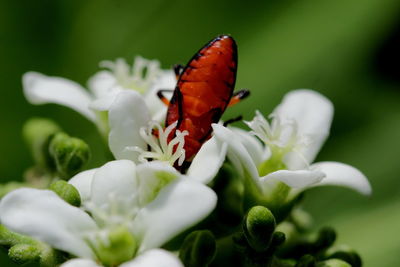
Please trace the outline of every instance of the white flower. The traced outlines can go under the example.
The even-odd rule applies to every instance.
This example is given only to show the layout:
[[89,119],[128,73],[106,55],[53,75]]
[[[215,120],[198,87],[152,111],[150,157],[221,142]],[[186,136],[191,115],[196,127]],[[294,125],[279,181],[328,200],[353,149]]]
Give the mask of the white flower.
[[175,75],[172,70],[162,70],[158,61],[154,60],[148,60],[141,57],[136,57],[132,68],[122,59],[118,59],[114,62],[108,61],[101,62],[101,66],[110,69],[99,72],[89,79],[88,84],[89,91],[84,88],[79,84],[64,78],[46,76],[36,72],[28,72],[23,75],[23,88],[26,99],[33,104],[37,104],[54,103],[66,106],[75,110],[96,124],[102,133],[106,134],[107,130],[107,122],[100,111],[107,111],[118,93],[125,90],[137,91],[144,97],[154,119],[158,120],[164,117],[166,109],[165,105],[159,100],[156,94],[159,89],[173,89],[176,83]]
[[153,249],[159,247],[178,234],[206,217],[215,207],[217,198],[215,193],[209,188],[202,184],[184,177],[172,167],[162,162],[152,162],[138,165],[128,160],[118,160],[107,163],[100,168],[83,172],[73,177],[69,182],[79,190],[82,201],[82,209],[69,205],[52,191],[25,188],[16,190],[5,196],[0,203],[0,222],[13,231],[31,236],[47,243],[55,248],[87,260],[74,260],[64,266],[83,266],[84,262],[92,263],[84,266],[97,266],[94,261],[99,261],[107,265],[113,257],[118,257],[118,253],[122,253],[119,248],[115,254],[107,250],[112,243],[110,236],[121,230],[123,234],[117,236],[130,246],[123,246],[123,250],[132,250],[128,258],[123,254],[123,261],[129,260],[136,255],[140,255],[132,261],[121,266],[152,266],[151,262],[158,263],[150,255],[160,255],[172,264],[165,266],[181,266],[172,255],[162,251]]
[[[249,178],[263,194],[268,194],[276,181],[280,181],[294,188],[302,189],[315,186],[326,185],[336,185],[348,187],[368,196],[371,192],[371,187],[366,177],[358,170],[351,166],[336,162],[322,162],[311,164],[329,134],[330,127],[333,115],[333,105],[328,99],[316,92],[304,89],[290,92],[284,98],[282,103],[273,111],[270,123],[258,112],[252,121],[247,123],[252,130],[250,133],[237,129],[229,129],[219,125],[213,125],[215,135],[220,142],[228,143],[228,156],[241,174]],[[262,145],[259,140],[263,141]]]
[[[178,160],[178,165],[183,162],[185,154],[184,147],[184,138],[187,134],[186,130],[182,132],[177,131],[175,138],[168,142],[168,137],[175,125],[172,124],[164,130],[159,124],[151,119],[150,113],[143,99],[137,92],[131,91],[125,91],[119,93],[110,108],[109,113],[110,132],[109,135],[109,147],[116,159],[129,159],[136,163],[145,161],[149,158],[168,162],[171,166]],[[199,151],[192,161],[189,168],[186,173],[189,177],[204,183],[210,182],[218,172],[225,159],[226,149],[226,144],[219,142],[213,137],[204,143]],[[158,137],[154,136],[153,129],[158,130]],[[149,146],[152,151],[147,151]]]

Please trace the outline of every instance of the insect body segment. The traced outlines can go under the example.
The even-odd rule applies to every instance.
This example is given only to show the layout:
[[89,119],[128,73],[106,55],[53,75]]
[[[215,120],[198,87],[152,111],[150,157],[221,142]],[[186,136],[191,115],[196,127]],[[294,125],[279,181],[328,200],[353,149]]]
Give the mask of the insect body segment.
[[166,127],[171,124],[178,121],[176,129],[182,131],[186,130],[189,134],[185,138],[186,161],[190,161],[193,156],[197,153],[203,143],[210,138],[212,130],[211,124],[219,121],[223,113],[231,101],[236,78],[237,64],[237,47],[233,38],[226,35],[221,35],[211,41],[207,44],[197,53],[193,57],[182,71],[180,75],[169,106],[166,119]]

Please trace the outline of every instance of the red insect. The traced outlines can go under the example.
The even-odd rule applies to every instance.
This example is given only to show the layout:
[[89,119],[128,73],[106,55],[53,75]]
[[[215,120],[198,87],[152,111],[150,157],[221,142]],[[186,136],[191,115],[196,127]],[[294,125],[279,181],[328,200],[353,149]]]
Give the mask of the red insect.
[[[212,40],[208,43],[196,53],[184,68],[180,67],[176,68],[176,72],[178,77],[178,81],[170,102],[166,98],[162,96],[161,91],[158,94],[163,102],[169,105],[166,118],[165,127],[177,121],[176,129],[182,131],[186,130],[189,134],[185,138],[184,148],[186,152],[186,161],[191,161],[192,157],[197,153],[204,142],[210,138],[212,131],[211,124],[219,121],[223,113],[228,106],[235,104],[250,93],[246,89],[233,94],[235,84],[237,68],[237,46],[233,38],[227,35],[221,35]],[[172,139],[174,135],[169,136]]]

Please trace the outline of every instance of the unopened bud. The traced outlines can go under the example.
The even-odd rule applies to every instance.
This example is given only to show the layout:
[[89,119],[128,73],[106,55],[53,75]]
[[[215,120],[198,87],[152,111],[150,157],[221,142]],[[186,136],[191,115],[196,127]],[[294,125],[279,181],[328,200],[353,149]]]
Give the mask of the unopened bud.
[[352,265],[351,265],[345,261],[344,261],[337,259],[331,259],[321,262],[322,266],[331,267],[352,267]]
[[57,173],[64,179],[68,179],[79,172],[82,168],[89,160],[90,153],[88,145],[80,139],[71,137],[64,133],[57,133],[52,139],[49,146],[49,152],[55,163]]
[[295,266],[296,267],[316,267],[316,259],[311,255],[307,255],[309,254],[305,255],[300,258]]
[[179,256],[183,263],[187,267],[199,267],[208,266],[213,259],[215,255],[216,249],[216,243],[214,235],[210,231],[206,230],[198,230],[200,231],[195,231],[188,235],[185,239],[180,250]]
[[327,258],[332,259],[339,259],[344,261],[348,263],[353,267],[360,267],[362,266],[362,262],[361,258],[357,252],[356,252],[352,249],[348,247],[342,247],[335,247],[328,250],[326,254],[327,254]]
[[29,263],[38,262],[40,259],[40,254],[41,252],[36,245],[26,244],[18,244],[11,247],[8,252],[8,256],[9,256],[11,260],[20,265]]
[[249,244],[254,250],[258,251],[262,251],[267,250],[269,246],[275,229],[276,224],[275,219],[273,215],[270,210],[265,207],[261,206],[256,206],[251,208],[245,218],[243,226],[243,230],[247,240]]
[[80,195],[77,189],[72,185],[62,180],[60,180],[55,182],[50,185],[50,190],[54,191],[57,195],[71,205],[79,207],[81,204],[81,200]]
[[51,121],[51,120],[39,118],[32,118],[26,122],[23,128],[23,136],[25,140],[29,146],[33,157],[36,164],[42,167],[49,169],[53,168],[53,162],[49,155],[48,147],[51,137],[55,134],[61,131],[58,125]]

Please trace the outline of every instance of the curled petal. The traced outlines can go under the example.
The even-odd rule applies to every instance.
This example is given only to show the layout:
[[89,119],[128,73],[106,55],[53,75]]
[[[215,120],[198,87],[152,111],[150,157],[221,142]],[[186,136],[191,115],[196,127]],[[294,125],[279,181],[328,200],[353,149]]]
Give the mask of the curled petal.
[[219,141],[215,138],[217,137],[213,137],[204,143],[199,151],[194,158],[186,174],[191,178],[205,184],[209,183],[217,174],[225,159],[226,154],[227,150],[227,144]]
[[35,72],[28,72],[23,75],[23,87],[25,96],[30,103],[35,104],[40,104],[53,103],[66,106],[80,113],[90,120],[96,123],[97,122],[96,115],[89,107],[89,105],[92,100],[92,96],[80,85],[70,80],[58,77],[51,77]]
[[254,183],[261,190],[261,185],[259,179],[258,171],[256,166],[252,158],[249,154],[247,150],[241,142],[241,139],[231,130],[221,125],[213,124],[214,135],[219,142],[226,143],[228,147],[227,150],[227,155],[235,167],[242,176],[251,179],[251,183]]
[[276,108],[273,112],[274,116],[279,117],[282,121],[282,123],[289,122],[294,120],[298,127],[298,133],[303,136],[307,137],[309,139],[308,144],[300,148],[298,152],[303,155],[306,161],[300,159],[294,153],[292,158],[288,156],[286,164],[289,169],[302,169],[313,161],[329,134],[331,124],[333,116],[333,105],[326,97],[314,91],[305,89],[300,89],[287,93],[283,100]]
[[157,267],[183,267],[183,265],[179,259],[174,255],[166,250],[158,249],[152,249],[145,252],[138,256],[134,259],[119,266],[122,267]]
[[97,170],[97,168],[81,172],[76,175],[69,180],[68,183],[72,184],[78,191],[80,195],[82,202],[83,202],[87,201],[90,197],[91,191],[91,186],[94,174]]
[[135,219],[133,225],[132,230],[140,242],[139,253],[149,249],[159,247],[181,232],[187,229],[206,217],[215,207],[217,199],[216,194],[208,187],[200,183],[185,178],[181,178],[173,182],[162,189],[155,199],[144,208],[140,210]]
[[90,216],[82,210],[72,206],[57,196],[54,192],[47,190],[43,190],[23,188],[24,189],[18,189],[10,193],[3,198],[0,203],[0,222],[13,231],[33,237],[45,242],[54,247],[61,250],[83,258],[94,258],[92,251],[85,241],[86,234],[99,230]]
[[263,184],[270,180],[278,180],[284,183],[293,188],[303,188],[308,187],[321,181],[325,177],[324,173],[318,170],[298,170],[294,171],[284,170],[278,170],[280,171],[273,172],[261,178],[261,181]]
[[342,186],[350,188],[362,194],[367,195],[371,195],[372,191],[371,185],[365,175],[355,168],[349,165],[343,163],[335,162],[321,162],[310,165],[311,167],[325,173],[326,177],[318,183],[312,186],[320,186],[331,185]]
[[146,126],[151,118],[147,107],[142,97],[136,92],[127,90],[119,93],[110,108],[109,113],[110,134],[109,135],[109,146],[116,159],[129,159],[135,162],[138,161],[139,152],[126,148],[133,147],[139,147],[146,150],[146,144],[140,135],[140,128]]
[[239,128],[233,128],[232,126],[231,130],[237,135],[241,142],[245,147],[255,164],[257,166],[267,159],[270,155],[269,154],[269,150],[265,149],[262,145],[260,141],[252,134]]

